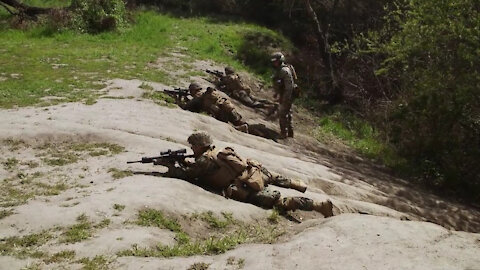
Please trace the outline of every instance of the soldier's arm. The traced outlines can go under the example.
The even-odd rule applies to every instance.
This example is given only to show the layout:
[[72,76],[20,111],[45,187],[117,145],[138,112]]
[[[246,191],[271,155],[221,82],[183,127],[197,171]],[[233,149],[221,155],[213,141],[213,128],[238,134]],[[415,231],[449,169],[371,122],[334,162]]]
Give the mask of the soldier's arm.
[[182,179],[194,183],[200,178],[207,174],[214,169],[215,163],[203,155],[195,160],[195,162],[180,162],[174,165],[172,164],[163,165],[168,167],[168,172],[163,175],[167,177]]
[[192,98],[194,99],[190,100],[184,104],[180,106],[182,109],[194,112],[198,112],[200,111],[201,99],[199,98]]
[[291,100],[293,92],[294,86],[294,80],[292,75],[288,67],[283,67],[280,72],[281,78],[283,81],[284,85],[284,89],[283,98],[289,100]]

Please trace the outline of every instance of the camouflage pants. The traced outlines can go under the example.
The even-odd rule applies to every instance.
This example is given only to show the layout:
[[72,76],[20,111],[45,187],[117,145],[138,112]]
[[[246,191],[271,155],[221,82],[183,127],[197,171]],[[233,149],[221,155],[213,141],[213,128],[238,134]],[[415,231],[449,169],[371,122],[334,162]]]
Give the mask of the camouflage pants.
[[304,197],[287,197],[281,198],[280,192],[272,189],[266,186],[262,191],[252,193],[248,196],[247,201],[248,202],[263,208],[271,209],[275,206],[285,211],[295,210],[299,210],[312,211],[313,207],[314,201],[308,198]]
[[229,122],[233,124],[235,126],[239,126],[244,124],[246,123],[242,120],[242,116],[234,109],[235,110],[227,111],[222,111],[216,115],[216,119],[223,122]]
[[282,136],[287,136],[287,134],[293,134],[292,115],[292,103],[290,102],[284,102],[280,104],[279,113],[279,118],[280,132]]

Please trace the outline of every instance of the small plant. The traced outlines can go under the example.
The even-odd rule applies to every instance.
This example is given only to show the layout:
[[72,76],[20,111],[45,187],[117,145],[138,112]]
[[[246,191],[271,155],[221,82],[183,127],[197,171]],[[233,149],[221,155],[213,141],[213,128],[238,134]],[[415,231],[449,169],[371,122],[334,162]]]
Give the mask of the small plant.
[[1,210],[0,213],[0,220],[4,218],[13,214],[14,212],[11,210]]
[[156,227],[168,229],[174,232],[179,232],[181,231],[181,227],[177,222],[177,221],[164,216],[162,212],[157,210],[151,209],[144,209],[146,210],[141,210],[138,215],[138,219],[137,224],[143,226],[156,226]]
[[8,158],[6,161],[2,162],[2,163],[4,167],[7,171],[11,171],[18,165],[19,161],[15,158]]
[[4,256],[9,255],[14,256],[20,258],[25,258],[27,257],[40,258],[46,255],[44,253],[36,250],[37,247],[41,246],[49,241],[52,237],[49,233],[44,231],[40,233],[27,235],[22,237],[15,236],[3,239],[0,239],[0,255]]
[[77,261],[78,263],[82,263],[83,265],[83,270],[107,270],[109,269],[108,265],[110,264],[110,261],[102,255],[98,255],[92,259],[88,258],[83,258]]
[[119,179],[124,178],[130,176],[134,175],[133,174],[131,171],[125,170],[120,170],[116,168],[111,168],[107,171],[111,173],[113,178],[115,179]]
[[115,210],[119,211],[123,211],[125,209],[125,205],[118,204],[114,204],[113,207]]
[[195,263],[188,268],[187,270],[207,270],[209,268],[210,264],[202,262],[198,263]]
[[54,254],[48,258],[47,259],[43,259],[46,264],[55,263],[72,260],[75,256],[75,251],[67,250],[65,250]]
[[84,214],[83,214],[79,216],[78,215],[77,220],[79,223],[72,226],[63,233],[64,238],[62,242],[71,243],[75,243],[90,238],[92,235],[92,226],[91,222],[88,221],[88,217]]
[[267,219],[268,219],[269,222],[273,224],[277,224],[279,220],[279,211],[277,209],[273,209]]
[[151,91],[155,90],[154,89],[150,84],[143,82],[142,83],[139,87],[139,88]]

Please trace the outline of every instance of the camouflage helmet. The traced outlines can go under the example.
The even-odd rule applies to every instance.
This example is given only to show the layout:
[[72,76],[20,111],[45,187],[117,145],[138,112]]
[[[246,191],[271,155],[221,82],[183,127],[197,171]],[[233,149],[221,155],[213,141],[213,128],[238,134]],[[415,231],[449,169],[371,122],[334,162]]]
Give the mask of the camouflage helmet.
[[225,67],[225,74],[231,74],[235,73],[235,71],[233,67],[227,66],[229,67]]
[[278,61],[283,62],[281,63],[285,62],[285,57],[283,53],[279,52],[276,52],[271,55],[271,62]]
[[190,144],[193,146],[197,146],[206,147],[210,146],[213,142],[211,137],[208,133],[204,132],[197,132],[190,135],[187,140],[189,144]]
[[190,84],[188,88],[190,91],[194,91],[201,90],[202,88],[198,83],[194,82]]

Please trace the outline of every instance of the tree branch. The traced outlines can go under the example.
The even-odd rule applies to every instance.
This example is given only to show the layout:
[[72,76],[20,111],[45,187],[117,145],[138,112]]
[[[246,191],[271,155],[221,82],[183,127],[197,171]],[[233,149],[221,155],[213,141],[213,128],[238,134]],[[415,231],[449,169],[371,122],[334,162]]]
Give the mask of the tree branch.
[[0,2],[0,5],[6,9],[11,15],[17,15],[17,14],[10,10],[10,9],[7,5],[2,2]]

